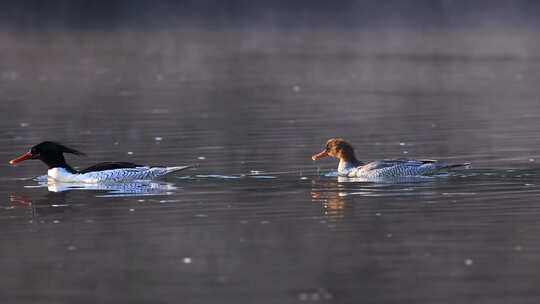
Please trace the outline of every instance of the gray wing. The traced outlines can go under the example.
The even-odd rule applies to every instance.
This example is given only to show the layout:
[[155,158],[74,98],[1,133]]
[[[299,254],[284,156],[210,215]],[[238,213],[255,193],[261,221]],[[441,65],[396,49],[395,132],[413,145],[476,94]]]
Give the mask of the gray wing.
[[373,170],[382,169],[391,167],[402,166],[413,167],[417,167],[421,166],[425,164],[430,164],[438,161],[432,160],[423,160],[401,159],[387,159],[385,160],[380,160],[371,162],[362,167],[362,170],[368,171]]

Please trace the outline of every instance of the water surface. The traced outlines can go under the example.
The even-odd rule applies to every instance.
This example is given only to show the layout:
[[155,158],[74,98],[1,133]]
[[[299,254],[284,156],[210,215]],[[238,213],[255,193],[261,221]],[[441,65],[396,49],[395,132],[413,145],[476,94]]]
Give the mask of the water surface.
[[[384,33],[332,32],[178,32],[58,33],[2,33],[0,128],[0,198],[0,257],[2,301],[12,303],[172,303],[295,303],[299,302],[380,303],[537,303],[540,295],[536,287],[540,249],[537,199],[540,189],[538,140],[540,77],[536,41],[530,34],[401,33],[397,40]],[[99,187],[79,185],[53,185],[32,179],[46,171],[42,163],[28,161],[13,169],[6,162],[42,140],[57,140],[88,153],[86,158],[67,156],[71,165],[83,167],[96,162],[120,160],[155,165],[197,165],[193,168],[156,182]],[[309,157],[323,148],[326,138],[343,135],[355,145],[360,160],[402,157],[434,158],[454,162],[473,162],[473,168],[430,179],[389,183],[354,182],[325,175],[338,165],[330,159],[314,163]],[[504,37],[519,43],[509,48]]]

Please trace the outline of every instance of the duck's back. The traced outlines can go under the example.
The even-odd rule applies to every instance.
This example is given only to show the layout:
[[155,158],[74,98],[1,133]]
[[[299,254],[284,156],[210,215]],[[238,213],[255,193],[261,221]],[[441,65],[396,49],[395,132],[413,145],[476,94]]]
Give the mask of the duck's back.
[[53,168],[48,171],[48,176],[60,182],[83,183],[110,183],[131,181],[138,180],[151,180],[173,172],[183,170],[189,168],[189,166],[167,167],[160,167],[139,166],[135,167],[127,167],[112,169],[106,169],[99,171],[94,171],[74,173],[68,171],[64,168]]
[[140,165],[128,162],[102,162],[89,167],[79,171],[77,172],[82,174],[92,172],[96,172],[108,170],[121,169],[130,168],[145,167],[142,165]]
[[392,160],[382,160],[371,162],[358,168],[356,172],[356,177],[379,178],[383,178],[406,177],[428,175],[437,173],[439,170],[455,166],[456,165],[449,165],[445,163],[433,160],[422,160],[400,159],[394,159]]

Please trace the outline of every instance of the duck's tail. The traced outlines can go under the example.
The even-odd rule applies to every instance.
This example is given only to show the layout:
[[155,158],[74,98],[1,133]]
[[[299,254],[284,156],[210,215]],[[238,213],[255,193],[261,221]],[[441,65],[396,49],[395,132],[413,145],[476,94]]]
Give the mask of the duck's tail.
[[445,169],[449,169],[461,167],[467,167],[471,166],[471,163],[467,162],[468,163],[449,164],[445,162],[429,159],[422,159],[420,161],[429,167],[432,167],[432,169],[441,170]]
[[140,178],[142,179],[154,179],[175,172],[181,171],[193,167],[191,166],[176,166],[172,167],[152,167],[144,173],[144,176]]
[[165,167],[163,169],[163,175],[171,173],[181,171],[192,167],[194,167],[189,165],[187,166],[183,166]]
[[422,171],[419,175],[432,175],[436,174],[443,173],[451,169],[463,167],[467,168],[472,164],[470,163],[449,164],[447,163],[434,161],[428,160],[430,161],[422,161],[426,164],[422,166],[421,165]]

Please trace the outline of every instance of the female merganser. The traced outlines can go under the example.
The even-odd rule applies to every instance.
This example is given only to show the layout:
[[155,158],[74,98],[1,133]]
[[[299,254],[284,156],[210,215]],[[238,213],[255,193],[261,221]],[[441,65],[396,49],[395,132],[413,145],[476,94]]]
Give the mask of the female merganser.
[[470,165],[470,163],[458,164],[449,164],[433,160],[419,160],[403,159],[381,160],[375,161],[365,164],[356,158],[353,147],[348,142],[341,138],[332,138],[327,141],[325,149],[321,152],[312,156],[312,160],[318,160],[324,157],[333,157],[339,159],[338,175],[347,177],[371,179],[398,178],[431,175],[438,173],[442,170]]
[[127,162],[106,162],[100,163],[79,171],[74,169],[66,163],[63,153],[69,153],[77,155],[86,155],[79,151],[54,142],[46,141],[32,147],[30,151],[9,162],[12,165],[30,159],[38,159],[45,163],[48,167],[47,173],[48,177],[61,182],[76,183],[99,183],[122,182],[138,180],[148,180],[157,178],[167,174],[189,168],[191,166],[165,167],[154,167],[139,165]]

